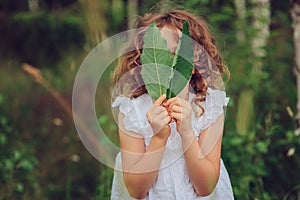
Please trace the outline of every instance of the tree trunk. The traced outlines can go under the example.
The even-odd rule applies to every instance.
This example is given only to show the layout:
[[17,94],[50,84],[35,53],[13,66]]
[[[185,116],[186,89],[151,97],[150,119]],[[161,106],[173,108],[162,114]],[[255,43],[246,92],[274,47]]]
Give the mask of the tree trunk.
[[270,4],[269,0],[251,0],[251,1],[253,5],[253,10],[252,14],[253,18],[253,26],[256,32],[255,36],[252,41],[252,48],[253,54],[255,57],[254,70],[256,70],[256,72],[260,74],[262,67],[263,64],[261,59],[266,55],[266,51],[264,48],[266,47],[270,33],[270,29],[269,28],[271,19],[270,18]]
[[[293,21],[293,25],[294,33],[293,35],[294,39],[295,59],[294,71],[296,76],[297,82],[297,106],[296,123],[297,127],[295,131],[296,131],[296,134],[300,134],[300,0],[292,0],[293,6],[291,10],[291,14]],[[300,198],[300,191],[298,197]]]
[[105,16],[106,10],[106,1],[102,0],[85,0],[83,3],[85,10],[86,17],[89,34],[90,44],[93,47],[105,39],[106,39],[107,35],[106,36],[107,30],[107,21]]
[[[253,58],[251,60],[253,67],[251,71],[249,77],[252,87],[247,89],[243,89],[240,94],[238,101],[238,107],[236,125],[237,130],[240,135],[244,135],[252,131],[255,124],[255,115],[253,111],[254,107],[254,98],[256,89],[260,83],[260,79],[262,71],[263,62],[262,58],[266,55],[265,47],[267,43],[270,32],[269,30],[270,20],[270,4],[269,0],[251,0],[253,5],[252,16],[253,22],[253,26],[256,32],[251,40],[251,47],[253,54]],[[246,26],[246,9],[245,0],[234,0],[235,5],[238,19],[237,20],[237,24],[238,28],[237,33],[237,38],[240,43],[246,43],[246,33],[242,30],[245,30]]]
[[38,11],[39,9],[39,4],[38,0],[30,0],[26,1],[28,2],[28,8],[30,12]]
[[[247,134],[251,126],[253,119],[253,114],[252,110],[253,106],[253,97],[252,99],[253,94],[252,90],[247,90],[243,89],[240,94],[238,100],[236,127],[238,134],[243,135]],[[245,26],[246,28],[246,7],[245,0],[234,0],[234,3],[236,11],[237,16],[236,25],[237,30],[236,37],[239,43],[240,44],[244,44],[246,41]]]
[[128,0],[128,23],[127,25],[128,29],[132,29],[134,27],[138,14],[138,1],[136,0]]
[[236,9],[237,17],[237,26],[240,28],[237,31],[237,38],[239,41],[240,42],[244,42],[246,38],[245,33],[242,28],[245,28],[246,26],[246,5],[245,0],[234,0],[234,4]]

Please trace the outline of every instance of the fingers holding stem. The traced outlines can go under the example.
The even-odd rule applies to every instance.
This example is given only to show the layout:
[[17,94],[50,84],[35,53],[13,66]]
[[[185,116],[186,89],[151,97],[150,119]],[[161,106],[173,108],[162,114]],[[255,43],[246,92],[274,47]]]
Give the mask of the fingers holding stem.
[[146,115],[148,120],[150,124],[154,125],[156,124],[160,124],[159,127],[162,127],[162,125],[166,125],[170,123],[171,122],[176,121],[174,122],[182,121],[184,110],[184,102],[180,98],[176,97],[166,100],[166,95],[162,95],[155,101],[152,107],[147,113]]
[[183,109],[179,98],[177,97],[175,97],[170,99],[164,103],[164,106],[167,107],[169,114],[169,115],[172,119],[172,121],[182,120],[181,119],[183,111]]

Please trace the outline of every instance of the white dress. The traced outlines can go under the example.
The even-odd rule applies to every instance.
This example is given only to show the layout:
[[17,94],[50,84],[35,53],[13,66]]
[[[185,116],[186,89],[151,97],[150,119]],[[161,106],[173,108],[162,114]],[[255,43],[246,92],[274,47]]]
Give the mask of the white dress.
[[[197,196],[189,179],[182,150],[181,139],[176,129],[176,123],[170,123],[171,133],[168,139],[164,154],[162,160],[160,169],[156,180],[144,199],[147,200],[161,199],[166,200],[220,200],[218,199],[227,200],[234,199],[230,179],[222,160],[221,161],[219,180],[214,190],[210,195],[205,197]],[[131,99],[122,96],[117,98],[112,104],[112,107],[119,107],[120,112],[124,113],[124,119],[123,121],[125,129],[142,134],[144,138],[146,148],[147,148],[153,134],[152,130],[146,117],[146,113],[153,104],[151,97],[147,94],[143,94],[137,98]],[[202,102],[205,112],[203,116],[196,118],[194,112],[192,115],[192,124],[195,136],[199,137],[199,133],[205,129],[219,117],[223,112],[223,107],[227,105],[229,98],[226,98],[226,93],[222,91],[208,88],[208,90],[205,102]],[[119,170],[115,170],[113,179],[111,195],[111,200],[124,200],[133,199],[129,194],[123,181],[123,173]],[[115,165],[115,169],[122,169],[121,153],[119,152],[116,158]],[[189,92],[189,101],[191,101],[195,94]]]

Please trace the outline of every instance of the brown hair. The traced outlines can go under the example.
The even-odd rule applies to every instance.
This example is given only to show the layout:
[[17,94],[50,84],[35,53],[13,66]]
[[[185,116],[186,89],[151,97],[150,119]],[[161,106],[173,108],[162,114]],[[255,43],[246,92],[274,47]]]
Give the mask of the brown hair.
[[[125,54],[119,59],[119,63],[114,72],[113,78],[115,83],[126,73],[129,72],[131,78],[129,82],[130,87],[134,89],[133,93],[131,94],[131,98],[135,98],[147,92],[141,76],[141,67],[136,67],[141,65],[140,57],[142,53],[143,37],[148,27],[155,21],[157,27],[161,29],[163,26],[172,27],[179,30],[182,30],[183,21],[188,20],[190,34],[194,42],[194,68],[196,69],[190,80],[190,89],[196,94],[196,98],[194,98],[194,103],[200,107],[202,111],[198,116],[200,116],[204,113],[204,109],[200,104],[200,102],[205,100],[208,85],[207,82],[208,79],[204,75],[199,73],[199,70],[209,67],[219,78],[214,78],[220,82],[220,76],[225,71],[229,80],[229,70],[222,62],[214,40],[204,19],[182,10],[173,10],[165,13],[155,13],[147,14],[138,21],[136,29],[137,30],[132,40],[125,47]],[[208,58],[201,59],[204,55]]]

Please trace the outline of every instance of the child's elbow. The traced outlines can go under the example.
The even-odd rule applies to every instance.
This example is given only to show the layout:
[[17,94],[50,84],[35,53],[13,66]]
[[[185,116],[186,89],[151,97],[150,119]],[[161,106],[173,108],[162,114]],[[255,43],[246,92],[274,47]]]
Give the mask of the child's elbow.
[[139,182],[133,181],[128,181],[128,179],[125,183],[127,190],[130,196],[135,199],[141,199],[145,198],[148,192],[148,190],[146,186],[145,188],[145,184],[138,183],[140,182],[138,181]]
[[130,194],[131,197],[135,199],[142,199],[146,197],[147,193],[133,193],[135,194]]
[[204,197],[210,195],[214,190],[214,188],[210,189],[211,188],[203,189],[203,188],[200,190],[195,189],[196,192],[198,196]]
[[128,188],[127,189],[129,194],[132,198],[137,199],[141,199],[145,198],[148,192],[146,191],[140,190],[136,190]]
[[205,185],[198,186],[194,187],[195,191],[198,196],[204,197],[210,195],[214,190],[217,182],[213,182],[213,183]]

